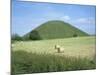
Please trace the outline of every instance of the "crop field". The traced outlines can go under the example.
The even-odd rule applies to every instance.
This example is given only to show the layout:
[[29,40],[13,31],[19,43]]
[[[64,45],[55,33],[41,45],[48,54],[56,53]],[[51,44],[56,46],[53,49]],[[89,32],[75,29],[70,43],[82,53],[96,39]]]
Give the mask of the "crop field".
[[[95,51],[96,53],[95,46],[95,37],[93,36],[89,36],[91,37],[83,37],[69,38],[59,39],[47,40],[31,41],[17,41],[12,44],[12,75],[21,74],[34,73],[49,72],[66,71],[80,70],[84,70],[95,69],[96,68],[96,64]],[[62,53],[58,53],[55,49],[55,45],[58,44],[64,48],[64,52]]]
[[[13,44],[14,46],[13,45],[12,50],[16,51],[18,50],[22,50],[34,53],[50,53],[56,55],[61,55],[66,57],[66,56],[85,57],[90,58],[94,56],[95,56],[95,37],[91,36],[92,37],[83,37],[69,38],[59,39],[47,40],[33,41],[25,41],[17,42]],[[57,53],[56,49],[55,51],[55,45],[57,44],[64,48],[64,53]]]

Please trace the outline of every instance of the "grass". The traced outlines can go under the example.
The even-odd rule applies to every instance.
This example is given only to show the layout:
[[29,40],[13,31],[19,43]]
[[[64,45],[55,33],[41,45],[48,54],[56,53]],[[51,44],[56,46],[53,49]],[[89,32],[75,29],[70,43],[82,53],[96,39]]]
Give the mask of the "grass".
[[58,55],[46,54],[47,53],[41,54],[33,53],[22,51],[12,51],[12,69],[11,67],[12,71],[12,75],[23,74],[37,73],[50,72],[65,71],[81,70],[95,69],[95,59],[91,60],[86,58],[82,58],[70,57],[56,56]]
[[74,35],[79,36],[88,36],[88,34],[82,31],[77,28],[72,26],[71,24],[61,21],[57,20],[59,21],[55,20],[57,21],[53,20],[55,21],[49,21],[41,25],[35,29],[25,35],[23,38],[29,38],[30,33],[32,32],[32,35],[35,35],[33,37],[37,36],[37,38],[44,39],[50,39],[63,38],[73,37]]
[[[14,46],[12,48],[12,75],[20,74],[33,73],[50,72],[64,71],[81,70],[95,69],[96,67],[95,49],[95,36],[90,36],[86,37],[81,37],[71,38],[57,39],[47,40],[31,41],[17,41],[13,43]],[[54,48],[55,44],[57,44],[61,45],[64,49],[64,53],[57,53],[57,52]]]
[[95,55],[95,37],[93,36],[89,37],[81,37],[71,38],[59,39],[47,40],[33,41],[26,41],[18,42],[14,43],[14,47],[11,49],[15,51],[20,50],[22,50],[34,53],[39,53],[37,54],[42,53],[47,53],[57,55],[59,55],[55,49],[54,48],[55,45],[57,44],[61,45],[64,49],[64,53],[59,54],[66,57],[67,56],[83,57],[91,58],[92,57]]

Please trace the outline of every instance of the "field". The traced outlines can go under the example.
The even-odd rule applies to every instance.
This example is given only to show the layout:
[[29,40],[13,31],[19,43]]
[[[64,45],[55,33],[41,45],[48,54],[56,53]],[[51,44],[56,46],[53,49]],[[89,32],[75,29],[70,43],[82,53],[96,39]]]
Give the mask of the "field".
[[[47,40],[33,41],[18,42],[14,43],[14,47],[11,49],[15,51],[16,50],[22,50],[34,53],[48,53],[61,55],[68,56],[73,56],[78,57],[76,56],[83,57],[87,57],[91,58],[95,53],[95,37],[78,37],[74,38],[70,38],[60,39]],[[55,49],[55,45],[57,44],[63,47],[64,49],[64,53],[58,54],[56,50]]]
[[[48,72],[65,71],[79,70],[94,69],[96,68],[95,55],[95,36],[90,36],[86,37],[77,37],[71,38],[57,39],[47,40],[31,41],[17,41],[13,43],[12,52],[12,73],[13,75],[16,74],[31,73]],[[57,52],[54,47],[57,43],[58,44],[64,48],[64,53],[57,53]]]

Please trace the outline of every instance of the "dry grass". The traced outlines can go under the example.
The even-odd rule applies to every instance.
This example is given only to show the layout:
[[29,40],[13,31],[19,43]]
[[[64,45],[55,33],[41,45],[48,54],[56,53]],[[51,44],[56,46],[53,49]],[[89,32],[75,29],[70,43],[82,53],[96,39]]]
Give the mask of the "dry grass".
[[[70,38],[60,39],[46,40],[34,41],[30,41],[18,42],[14,43],[14,47],[11,49],[15,51],[18,50],[22,50],[35,53],[50,53],[56,55],[73,56],[78,57],[76,56],[81,57],[88,57],[90,58],[95,55],[95,37],[78,37],[74,38]],[[64,48],[64,53],[62,53],[58,54],[54,47],[57,43],[58,44]]]

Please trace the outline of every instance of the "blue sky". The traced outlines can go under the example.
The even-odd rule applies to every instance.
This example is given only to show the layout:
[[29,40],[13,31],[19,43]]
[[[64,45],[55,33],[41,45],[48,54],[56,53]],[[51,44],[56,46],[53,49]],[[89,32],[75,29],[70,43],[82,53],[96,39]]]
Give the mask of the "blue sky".
[[96,10],[95,6],[85,5],[78,5],[64,4],[60,4],[48,3],[44,3],[28,2],[24,2],[13,0],[12,3],[12,32],[13,34],[16,33],[22,36],[27,33],[33,29],[34,29],[44,23],[50,20],[61,20],[67,22],[89,34],[91,34],[95,35],[95,31],[96,25],[95,20],[96,14],[95,16],[96,11],[94,10]]

